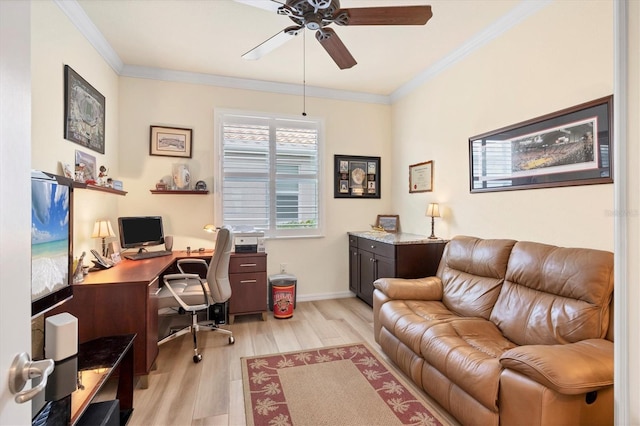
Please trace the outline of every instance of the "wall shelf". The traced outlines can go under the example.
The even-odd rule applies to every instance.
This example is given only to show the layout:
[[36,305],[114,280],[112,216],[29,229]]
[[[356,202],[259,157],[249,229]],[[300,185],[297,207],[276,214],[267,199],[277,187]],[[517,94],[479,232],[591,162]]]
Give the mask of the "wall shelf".
[[74,182],[73,185],[74,188],[82,189],[86,189],[115,194],[124,196],[128,193],[125,191],[119,190],[112,188],[83,183],[81,182]]
[[153,189],[149,191],[153,194],[180,194],[201,195],[205,195],[209,193],[209,191],[207,190],[153,190]]

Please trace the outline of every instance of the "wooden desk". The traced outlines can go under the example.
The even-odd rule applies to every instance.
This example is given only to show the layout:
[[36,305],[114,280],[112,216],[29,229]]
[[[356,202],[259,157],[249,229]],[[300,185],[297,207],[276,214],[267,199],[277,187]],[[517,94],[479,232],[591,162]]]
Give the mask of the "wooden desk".
[[78,331],[80,344],[100,337],[133,333],[137,334],[134,344],[134,375],[140,376],[142,388],[148,387],[148,375],[158,354],[158,303],[156,297],[160,284],[160,275],[179,258],[205,256],[206,253],[192,253],[191,257],[184,252],[176,251],[172,255],[136,261],[126,259],[110,269],[89,273],[82,283],[74,284],[73,298],[51,312],[47,316],[62,312],[68,312],[78,318]]
[[[158,302],[156,296],[162,284],[161,278],[164,273],[177,272],[174,267],[176,260],[186,258],[198,258],[211,259],[214,250],[207,250],[203,252],[193,251],[189,254],[185,251],[174,251],[172,255],[135,261],[124,259],[117,265],[109,269],[89,273],[82,283],[73,284],[73,298],[45,315],[48,316],[67,311],[78,318],[79,344],[100,337],[133,333],[137,335],[134,344],[134,374],[140,378],[140,386],[144,388],[148,387],[148,375],[152,368],[158,354]],[[233,287],[240,284],[232,283],[232,293],[237,292],[230,303],[234,308],[230,313],[239,315],[245,313],[266,312],[266,254],[260,253],[252,255],[260,257],[264,266],[262,292],[249,298],[248,290],[255,287]],[[246,259],[247,254],[232,254],[232,260],[236,257]]]

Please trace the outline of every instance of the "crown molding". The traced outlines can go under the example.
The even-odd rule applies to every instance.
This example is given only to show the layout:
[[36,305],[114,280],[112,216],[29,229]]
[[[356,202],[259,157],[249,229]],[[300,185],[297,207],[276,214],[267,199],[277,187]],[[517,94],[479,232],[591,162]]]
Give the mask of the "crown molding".
[[260,91],[283,94],[302,96],[304,90],[307,96],[357,102],[384,104],[390,104],[389,96],[358,92],[324,88],[312,86],[307,86],[303,89],[302,85],[239,78],[201,73],[197,73],[130,65],[125,65],[120,73],[121,76],[165,81],[189,83],[239,89]]
[[474,36],[454,51],[397,89],[390,95],[385,95],[308,86],[304,88],[299,84],[293,84],[247,79],[209,74],[188,72],[124,64],[120,58],[76,0],[52,0],[56,4],[118,75],[127,77],[151,79],[164,81],[181,82],[293,95],[302,95],[305,90],[307,96],[357,102],[391,105],[467,56],[550,4],[554,0],[523,0],[510,11],[484,30]]
[[390,96],[391,103],[394,103],[418,88],[420,86],[463,59],[476,50],[480,48],[501,35],[547,6],[553,2],[553,0],[522,0],[520,3],[488,27],[476,34],[451,53],[440,60],[394,91]]
[[53,0],[54,2],[84,36],[116,73],[120,74],[124,66],[123,62],[115,51],[76,0]]

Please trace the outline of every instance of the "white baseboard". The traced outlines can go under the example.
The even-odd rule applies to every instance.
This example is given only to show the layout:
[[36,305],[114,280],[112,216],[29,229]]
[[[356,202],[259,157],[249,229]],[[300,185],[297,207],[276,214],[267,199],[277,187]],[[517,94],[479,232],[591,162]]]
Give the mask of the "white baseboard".
[[320,293],[314,294],[296,295],[297,302],[302,302],[322,300],[335,299],[355,297],[355,294],[349,291],[343,291],[345,292],[329,293]]

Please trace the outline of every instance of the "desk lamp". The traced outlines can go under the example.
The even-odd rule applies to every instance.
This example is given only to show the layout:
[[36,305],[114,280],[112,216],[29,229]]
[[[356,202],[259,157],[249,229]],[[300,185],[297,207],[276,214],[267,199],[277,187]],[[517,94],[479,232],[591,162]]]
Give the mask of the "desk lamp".
[[205,232],[213,233],[217,232],[218,228],[214,225],[210,224],[208,224],[204,226],[203,229]]
[[439,205],[436,203],[430,203],[428,206],[425,216],[426,215],[427,217],[431,217],[431,234],[428,239],[436,239],[439,238],[435,236],[434,229],[434,223],[435,217],[440,217],[439,209]]
[[106,220],[96,220],[91,238],[102,238],[102,255],[107,257],[107,250],[106,239],[109,238],[115,237],[115,234],[111,225],[110,221]]

